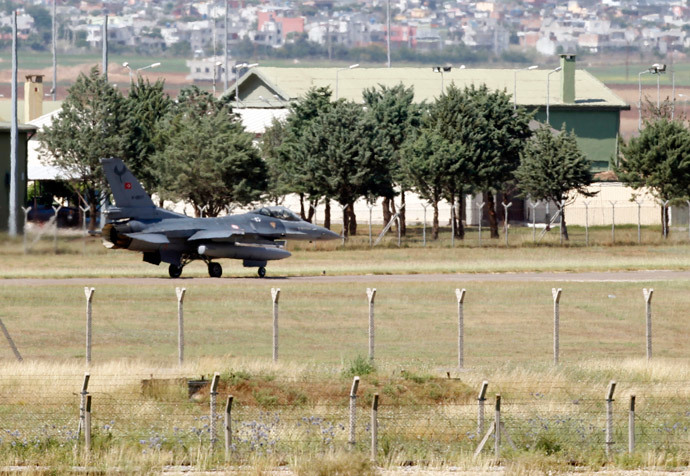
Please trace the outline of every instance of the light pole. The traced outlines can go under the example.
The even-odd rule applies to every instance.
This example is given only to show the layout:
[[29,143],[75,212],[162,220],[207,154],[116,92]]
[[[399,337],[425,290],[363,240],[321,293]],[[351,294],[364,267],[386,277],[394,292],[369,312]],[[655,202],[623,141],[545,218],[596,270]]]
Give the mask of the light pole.
[[554,73],[559,72],[563,69],[560,66],[547,73],[547,81],[546,104],[546,124],[550,126],[550,75]]
[[216,94],[216,84],[217,74],[219,67],[221,67],[223,63],[219,61],[214,62],[213,71],[213,77],[212,92],[214,97]]
[[[436,66],[432,68],[433,72],[442,74],[441,75],[441,94],[445,93],[444,92],[444,77],[443,73],[446,72],[450,72],[452,68],[451,66]],[[464,69],[464,65],[460,67],[462,68],[460,69]]]
[[641,129],[642,121],[642,111],[641,98],[642,94],[641,81],[641,76],[644,74],[657,74],[657,108],[661,107],[660,106],[660,81],[659,75],[665,73],[666,69],[666,64],[661,65],[657,63],[658,64],[653,64],[650,68],[639,73],[638,74],[638,131],[642,130]]
[[241,69],[246,69],[248,70],[254,67],[258,66],[258,63],[254,63],[250,64],[246,63],[235,64],[235,72],[236,76],[235,81],[235,94],[236,104],[239,106],[238,84],[240,75],[239,73]]
[[133,79],[133,73],[135,73],[139,74],[139,72],[148,69],[159,67],[162,64],[159,62],[154,63],[134,70],[133,71],[128,62],[124,62],[122,66],[128,70],[131,83]]
[[513,99],[514,105],[513,109],[515,110],[517,106],[516,104],[517,78],[517,74],[519,71],[534,70],[538,68],[538,65],[533,65],[528,67],[514,70],[514,86]]
[[335,97],[336,101],[339,97],[339,87],[338,89],[339,83],[339,72],[341,71],[355,69],[359,67],[359,64],[353,64],[348,67],[342,68],[337,69],[336,74],[335,95]]
[[657,75],[657,108],[660,108],[660,75],[666,73],[666,64],[661,65],[657,63],[650,68],[650,72]]

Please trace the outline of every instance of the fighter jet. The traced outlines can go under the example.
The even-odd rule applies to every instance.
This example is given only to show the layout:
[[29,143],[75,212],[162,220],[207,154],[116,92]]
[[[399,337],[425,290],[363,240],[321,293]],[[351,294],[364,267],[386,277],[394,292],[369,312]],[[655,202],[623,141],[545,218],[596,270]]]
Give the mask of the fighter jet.
[[116,249],[126,249],[143,253],[143,261],[156,265],[162,262],[170,264],[168,269],[171,279],[180,277],[184,266],[195,260],[202,260],[207,264],[210,277],[222,277],[222,264],[212,260],[219,258],[242,259],[244,267],[258,267],[258,277],[265,277],[267,261],[287,258],[292,254],[284,248],[287,239],[312,241],[338,239],[339,235],[327,229],[307,222],[285,207],[277,206],[260,207],[248,213],[214,218],[194,218],[157,207],[140,183],[119,158],[106,158],[101,161],[115,204],[106,210],[106,223],[101,232],[105,247]]

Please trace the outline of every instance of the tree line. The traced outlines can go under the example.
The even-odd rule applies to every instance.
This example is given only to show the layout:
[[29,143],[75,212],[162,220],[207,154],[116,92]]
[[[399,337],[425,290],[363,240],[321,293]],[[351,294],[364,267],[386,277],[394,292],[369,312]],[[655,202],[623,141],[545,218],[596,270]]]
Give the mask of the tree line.
[[[313,88],[291,105],[285,121],[275,121],[255,146],[253,135],[245,131],[227,96],[218,98],[194,86],[184,88],[174,100],[163,91],[163,81],[151,82],[140,77],[133,80],[127,95],[106,81],[95,66],[88,74],[79,75],[52,124],[39,133],[44,158],[76,179],[72,182],[95,214],[99,190],[106,189],[99,158],[117,156],[124,160],[148,190],[164,200],[183,201],[192,205],[196,215],[216,216],[226,210],[263,201],[281,202],[288,193],[300,197],[300,215],[311,222],[317,204],[326,203],[325,226],[330,226],[330,200],[343,207],[345,235],[357,234],[357,221],[353,205],[357,200],[382,201],[383,216],[387,221],[398,212],[405,232],[404,207],[406,193],[414,192],[433,206],[433,237],[438,238],[439,226],[438,206],[442,200],[460,206],[465,195],[479,193],[485,196],[492,237],[498,237],[497,197],[528,196],[533,200],[553,200],[559,208],[574,198],[575,192],[585,193],[592,178],[589,161],[578,148],[574,135],[563,127],[561,132],[533,121],[534,112],[515,106],[506,91],[493,91],[484,86],[457,87],[452,83],[433,103],[414,103],[414,91],[401,83],[393,87],[379,86],[363,90],[363,104],[334,98],[329,88]],[[465,235],[461,215],[455,214],[455,232],[460,239]]]

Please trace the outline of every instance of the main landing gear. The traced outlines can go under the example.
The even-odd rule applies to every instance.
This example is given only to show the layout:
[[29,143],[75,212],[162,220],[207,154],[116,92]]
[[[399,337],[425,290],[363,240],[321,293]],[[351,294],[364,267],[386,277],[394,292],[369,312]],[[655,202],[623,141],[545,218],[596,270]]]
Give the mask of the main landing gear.
[[266,274],[266,268],[262,266],[260,267],[259,267],[257,272],[259,277],[260,278],[264,278]]
[[174,264],[170,264],[169,267],[168,272],[169,270],[169,276],[174,279],[181,277],[183,266],[179,266]]

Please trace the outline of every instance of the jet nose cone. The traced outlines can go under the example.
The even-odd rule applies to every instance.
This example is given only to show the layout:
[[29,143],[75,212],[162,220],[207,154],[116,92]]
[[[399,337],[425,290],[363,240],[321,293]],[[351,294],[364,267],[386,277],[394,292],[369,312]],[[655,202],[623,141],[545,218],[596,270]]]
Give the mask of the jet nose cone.
[[342,237],[339,234],[334,232],[330,230],[324,229],[321,234],[321,239],[328,240],[338,239]]

